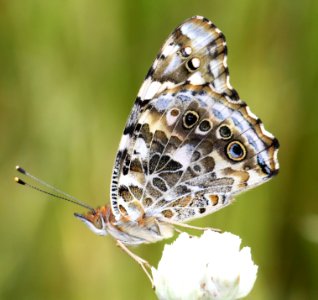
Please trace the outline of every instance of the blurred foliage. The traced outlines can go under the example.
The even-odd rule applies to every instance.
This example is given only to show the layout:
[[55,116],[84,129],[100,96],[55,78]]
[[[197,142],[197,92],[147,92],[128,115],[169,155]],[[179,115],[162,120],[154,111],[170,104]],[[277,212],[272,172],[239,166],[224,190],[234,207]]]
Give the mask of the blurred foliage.
[[[71,215],[77,208],[15,185],[12,180],[15,164],[19,163],[47,181],[96,206],[109,202],[109,184],[114,157],[125,122],[139,87],[158,50],[169,33],[186,18],[198,14],[208,17],[225,33],[228,42],[231,82],[255,113],[261,117],[267,128],[279,138],[281,145],[280,153],[281,173],[272,181],[240,196],[235,204],[215,214],[193,223],[197,225],[218,227],[242,236],[244,244],[251,246],[254,258],[259,267],[259,275],[254,289],[248,299],[318,299],[318,293],[318,194],[316,185],[318,165],[316,150],[318,146],[318,102],[315,95],[318,79],[318,2],[313,0],[296,1],[282,0],[255,1],[251,0],[154,1],[62,0],[49,1],[37,0],[0,0],[0,132],[1,136],[0,203],[0,299],[155,299],[154,294],[139,266],[117,248],[112,238],[96,237]],[[157,265],[164,243],[137,247],[135,251]]]

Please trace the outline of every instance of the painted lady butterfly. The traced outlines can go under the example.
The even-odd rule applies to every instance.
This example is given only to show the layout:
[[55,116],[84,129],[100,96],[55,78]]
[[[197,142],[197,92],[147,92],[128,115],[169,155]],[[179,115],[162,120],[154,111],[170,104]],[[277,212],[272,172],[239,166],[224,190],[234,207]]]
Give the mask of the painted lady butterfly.
[[[148,263],[130,252],[125,245],[135,245],[145,243],[152,243],[172,236],[175,226],[192,227],[183,223],[212,213],[230,204],[234,195],[263,183],[278,173],[279,166],[277,156],[279,144],[276,138],[266,131],[260,119],[253,114],[229,83],[229,71],[227,65],[227,48],[224,35],[214,24],[204,17],[196,16],[187,20],[173,31],[163,46],[147,75],[132,109],[121,140],[113,172],[111,188],[111,204],[94,209],[84,204],[78,203],[90,209],[86,215],[74,214],[81,220],[96,234],[104,236],[108,233],[116,239],[119,245],[140,263],[143,267]],[[67,200],[79,203],[75,199],[63,194]],[[21,173],[32,176],[22,169],[18,168]],[[17,178],[18,183],[27,184]]]

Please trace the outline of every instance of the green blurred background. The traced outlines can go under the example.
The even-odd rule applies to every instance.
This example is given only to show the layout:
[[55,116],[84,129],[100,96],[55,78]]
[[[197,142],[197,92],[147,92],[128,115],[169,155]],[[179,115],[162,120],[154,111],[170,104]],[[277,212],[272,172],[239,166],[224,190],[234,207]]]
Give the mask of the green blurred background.
[[[268,130],[274,133],[281,142],[280,158],[281,172],[274,180],[240,196],[235,204],[215,214],[192,223],[196,225],[218,227],[241,236],[243,244],[251,246],[254,259],[259,266],[259,275],[255,286],[248,299],[260,300],[277,299],[318,299],[318,193],[317,189],[318,109],[317,89],[318,79],[318,1],[269,0],[265,1],[246,0],[208,1],[92,0],[0,0],[0,157],[1,161],[0,178],[0,299],[156,299],[149,283],[140,268],[126,255],[119,250],[112,239],[95,236],[72,216],[73,211],[84,212],[81,208],[56,200],[14,184],[15,165],[19,164],[49,182],[95,206],[109,202],[109,185],[113,162],[124,124],[140,85],[157,52],[170,32],[186,18],[199,14],[208,17],[224,32],[228,42],[231,83],[256,114],[262,118]],[[136,252],[157,265],[164,243],[137,247]]]

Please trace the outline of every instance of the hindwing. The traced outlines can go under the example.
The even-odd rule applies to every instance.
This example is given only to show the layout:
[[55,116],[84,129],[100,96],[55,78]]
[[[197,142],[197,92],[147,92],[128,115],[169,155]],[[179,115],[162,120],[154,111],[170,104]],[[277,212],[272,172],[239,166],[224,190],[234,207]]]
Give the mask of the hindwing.
[[278,172],[277,150],[278,146],[277,140],[265,130],[262,123],[249,109],[229,83],[229,74],[226,62],[227,49],[224,36],[218,28],[204,17],[194,17],[181,24],[168,38],[149,71],[137,97],[123,135],[114,167],[112,183],[112,209],[116,218],[127,217],[131,220],[137,220],[142,214],[179,221],[189,220],[215,211],[230,203],[232,196],[267,180]]

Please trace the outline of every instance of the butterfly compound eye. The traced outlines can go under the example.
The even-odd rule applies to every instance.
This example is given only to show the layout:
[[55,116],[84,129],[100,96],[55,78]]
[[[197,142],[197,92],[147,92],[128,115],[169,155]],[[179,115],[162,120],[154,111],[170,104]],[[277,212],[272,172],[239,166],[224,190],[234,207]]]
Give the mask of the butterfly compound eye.
[[96,228],[101,229],[102,229],[102,222],[100,216],[96,217],[96,219],[94,220],[94,224]]
[[231,141],[233,142],[229,143],[226,149],[227,156],[232,160],[235,161],[241,161],[245,158],[246,154],[246,150],[243,144],[238,141]]
[[184,116],[183,119],[183,126],[188,129],[192,128],[197,122],[199,119],[199,114],[194,111],[187,111]]

